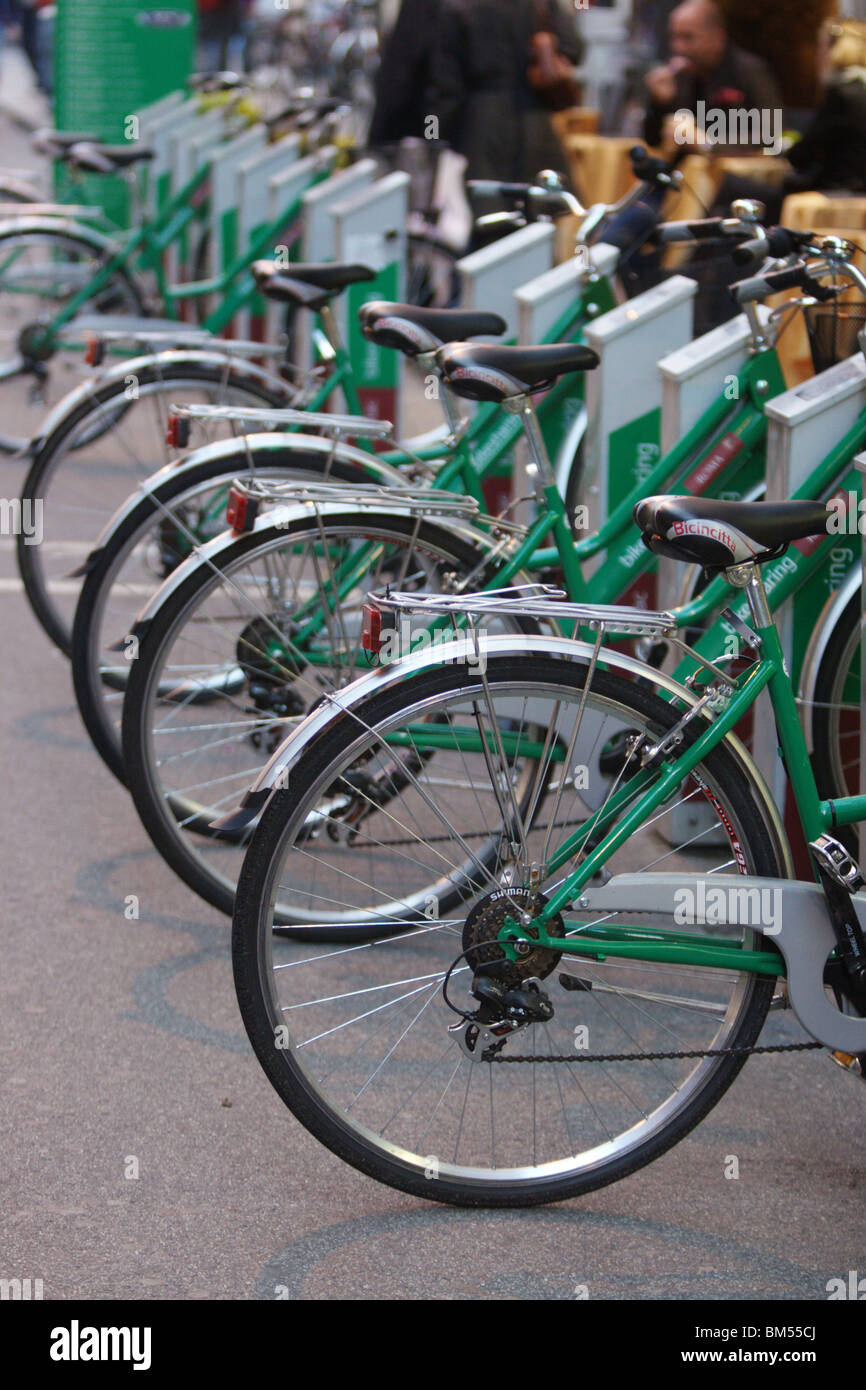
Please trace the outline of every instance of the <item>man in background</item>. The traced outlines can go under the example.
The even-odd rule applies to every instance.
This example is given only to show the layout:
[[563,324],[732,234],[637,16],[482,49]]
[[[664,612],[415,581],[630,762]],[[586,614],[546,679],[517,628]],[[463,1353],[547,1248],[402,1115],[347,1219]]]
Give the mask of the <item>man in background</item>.
[[[771,113],[781,109],[781,96],[776,80],[762,59],[735,46],[729,39],[722,13],[711,0],[687,0],[671,12],[669,20],[670,57],[666,63],[652,69],[645,78],[648,100],[644,124],[644,137],[649,145],[661,144],[666,116],[690,112],[697,122],[700,112],[755,110]],[[720,142],[712,146],[715,153],[742,152],[749,143],[738,141],[727,144]],[[695,143],[700,144],[701,129],[695,128]]]

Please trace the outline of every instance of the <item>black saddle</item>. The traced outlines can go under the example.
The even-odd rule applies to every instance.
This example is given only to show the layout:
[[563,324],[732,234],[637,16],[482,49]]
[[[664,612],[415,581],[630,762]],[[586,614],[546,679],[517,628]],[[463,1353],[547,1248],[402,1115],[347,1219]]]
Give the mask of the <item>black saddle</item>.
[[150,147],[134,143],[122,145],[115,145],[92,141],[74,144],[65,150],[63,157],[65,161],[81,168],[103,173],[115,171],[153,158],[153,151]]
[[82,143],[94,144],[99,143],[99,139],[91,132],[82,131],[64,132],[48,128],[36,131],[33,136],[33,144],[39,150],[46,153],[55,154],[62,153],[69,150],[72,146]]
[[830,513],[825,503],[810,501],[759,502],[722,501],[683,496],[661,495],[644,499],[634,507],[633,516],[647,547],[655,553],[714,570],[722,569],[748,561],[764,562],[775,557],[789,542],[827,532]]
[[558,377],[568,373],[590,370],[599,364],[598,354],[584,345],[562,344],[529,347],[458,343],[451,343],[437,351],[436,360],[446,383],[454,393],[470,399],[498,402],[548,388]]
[[403,303],[382,301],[370,301],[359,310],[359,320],[364,336],[378,345],[396,349],[411,357],[436,350],[445,343],[485,335],[501,335],[508,328],[505,320],[495,313],[442,309],[426,309]]
[[314,310],[324,307],[328,301],[351,284],[369,281],[375,279],[375,272],[367,266],[351,263],[296,263],[283,268],[271,261],[262,260],[253,263],[252,270],[258,289],[265,297],[280,302],[287,302]]

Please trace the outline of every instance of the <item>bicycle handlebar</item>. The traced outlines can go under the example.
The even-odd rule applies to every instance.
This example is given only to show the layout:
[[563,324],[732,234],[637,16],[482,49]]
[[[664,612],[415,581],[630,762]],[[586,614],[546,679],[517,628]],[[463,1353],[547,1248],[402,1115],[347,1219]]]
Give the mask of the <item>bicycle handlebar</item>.
[[724,218],[718,217],[695,220],[677,221],[659,224],[654,238],[662,245],[677,242],[702,241],[735,237],[748,238],[756,229],[753,223],[745,223],[735,218]]
[[753,260],[772,258],[782,258],[800,251],[811,243],[813,236],[811,232],[796,231],[780,226],[768,229],[758,236],[737,246],[732,253],[732,259],[739,264],[745,264]]
[[466,185],[467,192],[480,198],[499,197],[506,199],[522,200],[526,198],[534,185],[527,183],[513,183],[494,180],[469,180]]
[[738,282],[730,287],[738,304],[742,305],[764,299],[783,290],[797,287],[805,289],[815,300],[826,301],[834,297],[835,292],[832,288],[821,285],[805,262],[799,262],[792,266],[766,271]]

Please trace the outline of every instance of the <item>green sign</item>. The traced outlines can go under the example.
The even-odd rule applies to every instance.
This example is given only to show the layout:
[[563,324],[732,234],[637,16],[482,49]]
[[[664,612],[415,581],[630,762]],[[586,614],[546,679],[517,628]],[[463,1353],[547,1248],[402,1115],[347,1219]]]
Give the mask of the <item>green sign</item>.
[[[135,112],[184,85],[193,67],[198,9],[195,0],[74,0],[58,0],[54,42],[55,86],[55,121],[59,130],[81,130],[113,144],[136,140],[137,133],[130,121]],[[55,185],[60,199],[100,205],[114,222],[125,226],[128,218],[128,188],[123,179],[89,175],[71,185],[67,169],[57,165]]]

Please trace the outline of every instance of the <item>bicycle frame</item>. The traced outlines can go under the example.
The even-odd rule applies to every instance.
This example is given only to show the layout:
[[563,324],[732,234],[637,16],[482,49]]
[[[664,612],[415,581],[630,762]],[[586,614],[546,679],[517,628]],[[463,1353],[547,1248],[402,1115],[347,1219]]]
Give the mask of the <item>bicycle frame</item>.
[[[725,681],[725,703],[686,750],[675,754],[673,744],[648,758],[646,766],[637,762],[630,780],[610,793],[601,806],[570,832],[537,870],[542,880],[564,872],[592,839],[593,847],[577,868],[567,873],[536,917],[523,923],[507,917],[497,939],[511,960],[519,960],[516,943],[531,937],[533,948],[546,947],[572,957],[602,960],[609,957],[716,968],[772,976],[785,975],[785,960],[769,938],[760,950],[749,949],[740,941],[713,940],[699,934],[645,926],[634,927],[610,921],[596,924],[568,919],[568,909],[588,907],[584,891],[628,838],[656,815],[709,754],[728,738],[765,689],[771,701],[778,728],[780,753],[789,769],[794,797],[805,834],[810,841],[839,824],[866,820],[866,795],[823,802],[818,793],[779,636],[770,613],[758,566],[750,563],[730,572],[731,582],[745,593],[761,655],[736,679],[716,672],[717,682]],[[481,669],[481,689],[474,698],[489,714],[476,728],[446,728],[419,721],[379,736],[386,747],[409,745],[417,752],[444,747],[469,754],[485,749],[495,764],[519,745],[521,755],[541,757],[552,764],[563,764],[569,754],[553,738],[533,747],[523,733],[498,728],[477,655],[471,678],[474,685]],[[587,687],[591,687],[593,671],[604,663],[605,638],[623,630],[623,617],[644,619],[647,630],[670,631],[671,614],[647,613],[598,605],[584,610],[580,621],[592,619],[596,634],[593,648],[583,643],[575,655],[588,662]],[[274,757],[249,808],[257,808],[277,767],[288,765],[291,740]],[[468,647],[444,647],[438,654],[442,660],[466,660],[474,648],[471,638]],[[685,720],[698,716],[707,702],[696,693],[683,703]],[[548,935],[547,923],[563,913],[569,936]],[[660,694],[676,699],[676,688],[663,681]],[[514,809],[501,808],[507,824]],[[458,607],[464,600],[447,599],[443,602]],[[504,639],[498,639],[496,650],[507,650]],[[568,645],[560,642],[561,655],[568,655]],[[353,718],[351,700],[346,711]]]
[[[493,417],[502,413],[496,405],[485,406],[451,457],[436,473],[433,488],[461,491],[483,503],[481,482],[528,427],[538,431],[535,461],[543,481],[538,493],[539,513],[522,538],[503,547],[503,562],[485,586],[491,590],[505,587],[522,574],[536,572],[554,565],[561,567],[569,596],[575,601],[607,603],[620,598],[632,582],[654,564],[654,558],[633,535],[632,510],[637,501],[649,492],[675,487],[688,491],[683,481],[726,435],[735,435],[742,441],[742,452],[714,478],[712,491],[731,482],[730,475],[756,471],[767,428],[762,402],[785,388],[775,349],[767,349],[751,357],[738,372],[732,401],[722,392],[680,443],[659,461],[647,479],[636,484],[596,534],[576,543],[564,502],[548,463],[544,436],[545,410],[559,411],[572,383],[565,379],[540,402],[537,420],[533,411],[504,413],[504,425],[493,425]],[[363,547],[353,555],[348,567],[331,576],[334,602],[346,596],[359,582],[365,553]],[[587,580],[581,562],[607,549],[606,565]],[[695,621],[696,611],[686,608],[675,614],[682,625]],[[716,596],[707,613],[715,611],[730,591],[725,585],[721,597]],[[399,451],[383,454],[383,460],[392,464],[402,462]],[[580,307],[569,315],[573,332],[580,318]],[[486,443],[490,428],[496,430],[492,448]],[[562,333],[565,322],[556,323],[553,333]],[[496,523],[480,516],[477,525]],[[307,660],[326,659],[307,652]],[[542,545],[552,534],[554,546]],[[485,460],[482,468],[476,466],[480,454]]]
[[[155,219],[130,232],[103,262],[88,283],[72,296],[44,327],[42,335],[46,348],[55,349],[61,345],[61,332],[118,271],[127,271],[135,264],[155,274],[158,292],[169,317],[176,318],[178,302],[222,292],[221,304],[204,320],[203,328],[218,334],[256,294],[256,286],[248,267],[274,245],[279,236],[289,245],[298,238],[303,197],[298,197],[273,220],[261,228],[246,249],[217,276],[207,280],[174,285],[169,283],[163,265],[163,255],[171,245],[181,240],[190,224],[203,216],[206,204],[199,196],[210,173],[210,160],[205,160],[186,183],[165,205]],[[324,167],[312,177],[311,185],[320,182],[329,175]],[[0,265],[0,273],[14,260],[14,253]]]
[[[541,945],[548,945],[567,954],[597,958],[614,956],[744,970],[760,974],[784,974],[784,963],[775,948],[760,952],[745,951],[740,943],[707,943],[706,938],[656,929],[601,926],[571,939],[550,938],[545,923],[580,898],[581,891],[634,831],[657,811],[698,764],[729,735],[762,693],[767,689],[777,724],[780,754],[785,759],[795,804],[808,841],[839,824],[852,824],[866,819],[866,795],[851,796],[828,802],[820,799],[805,742],[779,636],[768,609],[762,583],[753,566],[743,567],[753,571],[748,580],[747,601],[754,617],[763,613],[765,621],[754,626],[763,652],[759,660],[733,682],[735,688],[725,708],[687,751],[665,762],[663,774],[642,792],[652,774],[645,769],[566,839],[544,866],[547,873],[562,868],[590,836],[601,831],[603,839],[556,891],[529,928]],[[516,923],[504,927],[501,937],[503,945],[525,935],[527,928]],[[516,959],[513,947],[508,952]]]

